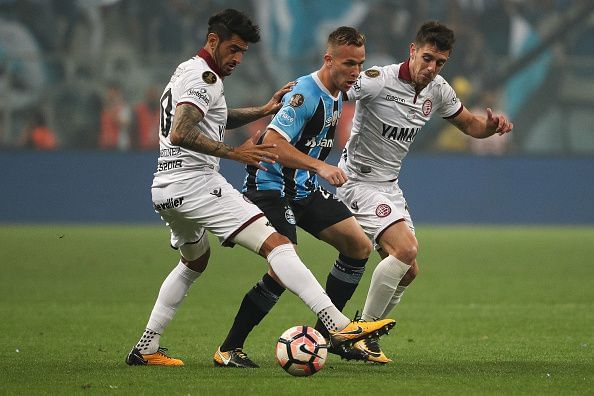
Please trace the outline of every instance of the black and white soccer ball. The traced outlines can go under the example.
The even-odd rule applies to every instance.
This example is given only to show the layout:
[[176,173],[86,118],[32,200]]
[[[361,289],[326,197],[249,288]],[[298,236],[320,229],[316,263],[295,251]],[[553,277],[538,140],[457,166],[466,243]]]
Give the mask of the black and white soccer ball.
[[286,330],[279,338],[276,348],[276,359],[279,364],[285,371],[294,376],[306,376],[313,375],[324,367],[327,355],[327,346],[325,338],[314,328],[304,325],[293,327]]

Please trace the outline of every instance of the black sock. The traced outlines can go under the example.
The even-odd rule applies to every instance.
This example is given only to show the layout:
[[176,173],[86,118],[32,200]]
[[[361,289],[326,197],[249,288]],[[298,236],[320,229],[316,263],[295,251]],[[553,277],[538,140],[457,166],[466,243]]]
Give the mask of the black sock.
[[[326,292],[335,306],[342,311],[348,301],[353,295],[364,272],[365,266],[368,259],[354,259],[340,254],[329,274],[327,278],[326,287]],[[314,327],[323,335],[328,338],[329,334],[327,330],[319,319]]]
[[249,334],[255,326],[257,326],[276,303],[285,289],[280,285],[269,275],[265,274],[261,280],[246,294],[236,315],[233,325],[221,347],[221,351],[228,351],[237,348],[243,348],[244,343]]

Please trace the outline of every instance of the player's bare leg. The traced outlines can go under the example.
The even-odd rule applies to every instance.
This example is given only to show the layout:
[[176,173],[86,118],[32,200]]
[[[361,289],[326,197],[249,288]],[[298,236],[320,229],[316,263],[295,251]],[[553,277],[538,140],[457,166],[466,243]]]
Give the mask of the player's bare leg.
[[181,254],[180,261],[176,267],[172,270],[163,283],[143,334],[137,344],[126,357],[126,363],[130,365],[154,365],[177,366],[184,365],[182,360],[170,357],[166,353],[166,348],[160,347],[160,338],[167,326],[171,321],[177,309],[183,301],[192,284],[206,269],[210,255],[210,251],[206,232],[199,242],[185,245],[180,248]]
[[[404,220],[390,226],[382,233],[378,242],[382,249],[380,252],[382,259],[374,271],[362,316],[363,320],[375,320],[385,317],[399,302],[406,288],[414,279],[418,271],[416,259],[418,248],[418,241]],[[382,351],[377,340],[370,340],[357,343],[356,347],[369,353],[372,361],[379,363],[387,363],[391,361]]]

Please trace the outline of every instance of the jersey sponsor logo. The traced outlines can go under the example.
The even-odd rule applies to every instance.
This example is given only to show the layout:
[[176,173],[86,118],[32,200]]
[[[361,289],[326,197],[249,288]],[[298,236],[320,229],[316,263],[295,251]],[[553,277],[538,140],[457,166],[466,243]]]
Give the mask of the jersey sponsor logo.
[[320,142],[317,142],[315,137],[311,137],[313,138],[308,139],[306,143],[305,142],[305,147],[312,148],[316,147],[317,146],[327,148],[332,148],[333,146],[333,139],[329,139],[325,138],[320,140]]
[[176,148],[171,148],[161,149],[159,155],[161,157],[170,157],[179,156],[181,153],[181,149],[178,147],[174,147]]
[[180,159],[181,160],[168,161],[158,162],[157,168],[157,172],[159,172],[182,167],[182,160]]
[[296,224],[296,221],[294,213],[290,207],[285,207],[285,212],[284,214],[285,218],[289,224],[294,225]]
[[367,77],[371,78],[375,78],[379,76],[380,75],[380,71],[375,69],[369,69],[364,72],[364,73]]
[[296,119],[296,115],[295,110],[291,107],[283,107],[277,115],[278,122],[282,125],[287,127],[292,125]]
[[402,128],[394,126],[383,124],[382,136],[390,140],[405,142],[412,142],[416,136],[420,129],[421,128]]
[[182,205],[184,199],[183,195],[182,197],[168,198],[167,200],[159,202],[153,202],[153,206],[156,211],[160,211],[169,209],[176,208]]
[[304,102],[304,96],[301,94],[297,93],[290,98],[289,105],[292,107],[297,107],[301,106]]
[[455,96],[451,99],[451,103],[454,104],[455,104],[459,101],[458,100],[457,96]]
[[378,217],[382,218],[387,216],[390,215],[391,211],[391,209],[389,205],[385,204],[382,203],[377,206],[375,212]]
[[427,116],[429,115],[432,109],[432,102],[430,99],[426,99],[423,104],[422,106],[422,110],[424,115]]
[[355,210],[359,210],[358,202],[357,201],[353,201],[350,206],[351,208],[351,209]]
[[405,99],[392,95],[388,94],[386,96],[386,100],[391,101],[397,102],[400,103],[405,103]]
[[216,76],[213,72],[209,71],[205,71],[202,75],[202,80],[208,84],[213,84],[217,81],[217,77]]
[[327,117],[324,124],[324,128],[325,127],[335,126],[337,123],[340,116],[338,110],[334,110],[332,116]]
[[207,95],[207,90],[203,88],[199,88],[201,89],[190,89],[187,91],[187,95],[196,97],[197,99],[202,101],[204,104],[209,105],[210,101],[210,98],[208,94]]

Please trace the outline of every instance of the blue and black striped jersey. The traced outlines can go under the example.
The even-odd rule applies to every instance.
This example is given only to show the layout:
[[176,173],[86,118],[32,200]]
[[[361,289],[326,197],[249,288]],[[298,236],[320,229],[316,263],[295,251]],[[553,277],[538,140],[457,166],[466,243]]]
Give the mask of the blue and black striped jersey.
[[[342,98],[340,93],[335,97],[325,88],[317,76],[317,72],[297,79],[297,85],[283,99],[283,108],[276,114],[267,128],[275,130],[283,136],[300,151],[314,158],[324,161],[332,149],[336,126],[342,110]],[[318,179],[316,173],[307,171],[287,168],[277,164],[263,164],[269,171],[264,171],[252,166],[246,166],[247,174],[242,191],[271,190],[277,190],[292,199],[301,199],[306,197],[318,187]]]

